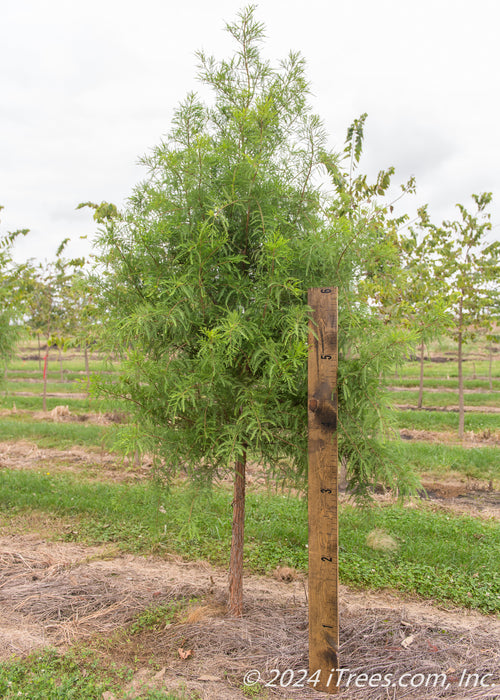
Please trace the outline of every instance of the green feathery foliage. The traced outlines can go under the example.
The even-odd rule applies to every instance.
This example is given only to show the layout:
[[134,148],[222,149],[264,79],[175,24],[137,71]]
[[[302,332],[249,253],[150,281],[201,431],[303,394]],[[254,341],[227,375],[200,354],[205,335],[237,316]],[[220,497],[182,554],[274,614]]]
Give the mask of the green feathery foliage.
[[[376,257],[380,267],[398,263],[386,210],[373,203],[387,189],[392,171],[382,173],[373,187],[345,172],[340,156],[328,151],[322,121],[310,111],[303,59],[294,52],[276,68],[260,56],[264,31],[250,6],[227,28],[236,41],[236,53],[228,60],[218,61],[199,52],[201,82],[213,92],[210,106],[191,93],[175,112],[170,135],[143,160],[148,176],[135,190],[124,213],[105,203],[92,205],[102,226],[99,234],[101,299],[107,312],[106,335],[109,350],[124,354],[123,370],[117,383],[102,383],[102,390],[127,402],[137,422],[123,437],[130,448],[155,452],[170,475],[182,466],[197,480],[210,482],[247,455],[265,465],[270,472],[304,482],[307,470],[307,340],[309,311],[306,300],[308,287],[336,285],[340,288],[339,386],[340,448],[352,490],[366,496],[370,486],[379,481],[407,491],[413,478],[387,457],[384,446],[387,418],[380,378],[403,357],[408,333],[385,325],[358,293],[359,283]],[[363,117],[350,129],[345,153],[357,163],[361,152]],[[325,169],[332,179],[334,192],[326,192]]]

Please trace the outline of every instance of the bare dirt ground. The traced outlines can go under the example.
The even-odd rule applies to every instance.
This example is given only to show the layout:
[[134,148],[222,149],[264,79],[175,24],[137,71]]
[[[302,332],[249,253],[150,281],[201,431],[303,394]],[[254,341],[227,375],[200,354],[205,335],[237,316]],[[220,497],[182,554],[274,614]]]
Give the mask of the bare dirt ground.
[[459,445],[463,447],[470,448],[489,446],[500,446],[500,431],[493,431],[488,429],[475,433],[471,431],[466,432],[463,439],[459,439],[456,431],[434,431],[411,429],[404,428],[399,431],[400,437],[405,440],[413,440],[421,442],[434,443],[441,443],[453,445]]
[[[424,393],[449,393],[458,397],[458,389],[447,387],[424,387]],[[495,395],[500,393],[498,391],[485,388],[464,388],[464,395],[477,394],[485,394],[490,395],[495,394]],[[387,386],[387,390],[393,392],[401,392],[416,391],[418,387],[397,386],[393,385],[391,386]]]
[[140,465],[133,463],[129,458],[97,449],[93,450],[76,446],[66,450],[61,450],[54,448],[40,448],[36,445],[27,441],[9,441],[0,443],[0,468],[48,471],[52,473],[63,472],[83,475],[87,478],[116,481],[135,481],[149,477],[151,470],[151,461],[146,459],[142,460]]
[[[269,577],[247,576],[245,583],[246,606],[243,619],[230,619],[225,612],[227,573],[206,563],[127,555],[119,556],[108,547],[86,547],[71,543],[50,543],[35,534],[26,536],[0,535],[0,602],[3,612],[0,624],[0,658],[25,654],[48,644],[62,649],[83,641],[96,649],[108,662],[126,663],[136,671],[129,689],[138,691],[143,686],[174,689],[182,684],[209,700],[238,700],[243,698],[243,676],[252,668],[261,672],[263,685],[273,677],[272,669],[292,669],[298,681],[300,669],[307,669],[307,602],[305,578],[294,574],[288,583]],[[341,629],[340,665],[352,673],[389,674],[396,680],[404,673],[415,674],[447,674],[447,687],[346,688],[341,684],[340,698],[496,698],[492,688],[459,688],[459,681],[464,671],[490,675],[487,683],[500,682],[500,656],[498,647],[500,620],[464,610],[449,610],[388,592],[372,593],[356,591],[340,586]],[[143,609],[175,600],[197,597],[184,614],[161,630],[145,630],[135,634],[122,632]],[[309,688],[286,688],[262,688],[253,697],[315,698],[320,695]]]
[[[450,405],[442,407],[423,407],[417,410],[417,406],[412,404],[393,404],[395,409],[403,411],[408,410],[432,412],[445,412],[458,413],[459,410],[457,405]],[[465,412],[495,414],[500,413],[500,407],[491,406],[471,405],[469,406],[465,405]]]

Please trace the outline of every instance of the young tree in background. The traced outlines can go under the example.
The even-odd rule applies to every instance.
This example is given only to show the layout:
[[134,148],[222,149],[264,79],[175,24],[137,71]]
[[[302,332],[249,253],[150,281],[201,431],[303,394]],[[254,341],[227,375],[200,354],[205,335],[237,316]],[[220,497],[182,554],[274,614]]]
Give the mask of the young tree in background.
[[[404,269],[401,257],[400,231],[408,219],[407,215],[396,216],[394,212],[396,201],[416,191],[413,177],[394,194],[392,187],[393,167],[380,171],[372,184],[365,175],[359,172],[364,136],[364,127],[367,114],[363,115],[348,128],[342,160],[324,154],[320,155],[335,189],[325,211],[327,224],[331,231],[330,243],[331,265],[340,288],[341,320],[339,347],[339,420],[341,424],[339,447],[342,463],[347,465],[347,479],[350,491],[359,495],[364,495],[367,482],[376,482],[394,487],[403,474],[402,465],[396,465],[384,449],[383,436],[394,432],[391,413],[388,409],[389,396],[385,389],[387,374],[404,361],[406,352],[416,343],[417,336],[411,325],[401,320],[401,302],[404,297]],[[319,255],[326,254],[320,248]]]
[[429,227],[434,229],[434,234],[439,241],[440,270],[439,275],[446,280],[451,291],[455,294],[454,317],[452,333],[457,342],[458,354],[459,426],[458,431],[460,439],[464,436],[465,420],[463,371],[463,344],[475,335],[479,326],[489,321],[483,311],[489,307],[492,295],[498,294],[498,282],[500,278],[500,242],[488,243],[485,238],[487,233],[491,228],[490,215],[486,210],[492,199],[492,193],[472,194],[477,209],[472,214],[461,204],[456,205],[460,212],[460,219],[453,221],[444,221],[440,227],[434,227],[429,223]]
[[417,404],[418,410],[423,406],[425,345],[438,337],[449,328],[452,317],[451,307],[453,298],[442,276],[436,251],[440,242],[433,229],[428,227],[429,219],[427,207],[419,209],[419,220],[415,227],[409,227],[408,233],[400,238],[403,267],[399,315],[403,323],[407,323],[417,331],[419,343],[420,367],[419,388]]
[[[12,356],[19,329],[18,323],[22,314],[22,295],[19,288],[19,276],[22,266],[14,264],[12,257],[12,248],[17,238],[28,233],[28,228],[7,233],[0,236],[0,362],[4,363]],[[0,205],[0,211],[4,208]]]
[[336,196],[324,195],[316,183],[326,163],[332,172],[338,157],[327,152],[322,124],[307,106],[308,89],[302,58],[293,53],[276,69],[260,56],[263,29],[250,6],[239,14],[239,21],[226,27],[238,45],[233,58],[219,62],[200,53],[200,80],[212,90],[213,102],[209,107],[191,93],[175,113],[171,135],[144,160],[149,176],[136,189],[125,212],[119,215],[111,204],[92,205],[102,226],[99,240],[102,300],[111,313],[106,328],[109,350],[129,348],[118,383],[103,384],[103,390],[128,402],[139,428],[132,436],[143,451],[150,451],[163,458],[168,473],[184,468],[195,481],[210,483],[230,469],[234,485],[232,537],[229,578],[229,611],[234,615],[242,614],[242,577],[246,471],[249,456],[273,473],[288,470],[296,480],[305,479],[307,468],[307,417],[308,287],[335,284],[341,287],[340,402],[349,417],[339,431],[353,489],[363,495],[377,481],[408,489],[409,477],[385,459],[378,440],[382,431],[379,377],[405,349],[403,336],[385,327],[356,296],[356,280],[361,273],[352,241],[360,248],[377,244],[375,234]]
[[[71,287],[73,277],[76,271],[80,270],[84,263],[83,258],[67,259],[63,257],[64,249],[69,239],[65,239],[59,246],[56,253],[55,260],[43,263],[27,262],[23,267],[22,273],[19,278],[19,284],[22,291],[24,314],[26,323],[39,337],[43,337],[45,342],[45,351],[43,371],[43,410],[47,411],[47,404],[46,400],[49,356],[51,347],[57,346],[61,349],[68,341],[71,333],[74,333],[75,315],[72,303]],[[61,365],[61,380],[63,380],[62,369]]]
[[69,292],[71,306],[73,314],[72,335],[72,342],[80,348],[84,355],[86,379],[86,391],[89,396],[90,384],[90,374],[89,349],[98,342],[102,334],[102,327],[106,322],[106,315],[104,309],[100,309],[99,298],[99,288],[93,276],[83,269],[73,275]]
[[52,275],[51,284],[54,296],[53,317],[53,328],[49,343],[59,349],[60,379],[64,382],[63,364],[62,355],[74,342],[79,330],[79,326],[82,320],[82,299],[80,295],[81,285],[76,284],[86,263],[84,257],[68,259],[63,256],[64,250],[70,239],[66,238],[61,243],[56,253],[56,258],[52,267]]

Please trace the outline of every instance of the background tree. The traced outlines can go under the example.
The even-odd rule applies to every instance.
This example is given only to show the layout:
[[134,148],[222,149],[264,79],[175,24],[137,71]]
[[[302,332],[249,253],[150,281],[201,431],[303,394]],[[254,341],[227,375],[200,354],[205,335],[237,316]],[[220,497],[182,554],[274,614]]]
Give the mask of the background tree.
[[382,169],[372,183],[360,169],[364,137],[364,126],[368,115],[364,114],[347,129],[344,151],[338,158],[323,151],[320,158],[330,177],[334,189],[325,209],[326,225],[330,232],[329,245],[331,265],[340,290],[341,325],[339,365],[339,388],[340,452],[342,465],[347,467],[347,484],[352,492],[363,498],[367,492],[367,484],[381,483],[397,489],[412,483],[412,476],[401,463],[397,464],[385,449],[384,438],[395,434],[385,386],[388,373],[404,361],[407,350],[415,344],[417,336],[408,323],[400,322],[404,269],[399,231],[408,222],[408,215],[395,215],[395,205],[401,198],[414,193],[415,183],[413,177],[395,191],[392,184],[394,168]]
[[109,315],[109,310],[105,311],[99,301],[99,288],[95,283],[94,277],[84,268],[75,272],[71,279],[71,286],[69,292],[72,313],[71,334],[72,344],[79,347],[83,351],[85,366],[87,395],[89,395],[90,384],[91,380],[89,355],[90,349],[100,341],[103,325]]
[[[66,259],[63,255],[64,249],[69,239],[65,239],[59,246],[54,260],[42,263],[31,260],[23,265],[22,273],[19,277],[19,285],[22,293],[25,322],[39,337],[44,339],[45,351],[43,369],[43,411],[47,410],[46,399],[49,355],[51,347],[58,346],[61,352],[70,340],[70,335],[75,332],[76,319],[74,306],[77,302],[75,295],[71,293],[73,276],[84,264],[84,258]],[[61,361],[61,381],[64,380]]]
[[209,107],[191,93],[175,113],[171,134],[143,162],[148,169],[147,179],[137,187],[121,215],[109,204],[91,205],[101,226],[99,259],[103,305],[113,310],[106,328],[109,350],[129,349],[118,383],[102,383],[102,391],[128,402],[137,422],[128,437],[130,442],[162,459],[169,475],[183,468],[198,483],[209,483],[229,470],[233,473],[234,488],[232,537],[229,574],[229,611],[241,616],[246,465],[250,455],[272,474],[290,475],[304,481],[307,470],[307,287],[336,284],[341,287],[342,331],[340,339],[340,401],[346,416],[340,428],[342,450],[348,464],[351,485],[360,495],[378,480],[404,488],[409,486],[396,465],[383,458],[379,375],[390,367],[405,347],[402,335],[384,327],[355,294],[361,271],[352,242],[368,247],[376,242],[361,215],[355,218],[335,194],[322,193],[317,184],[326,162],[331,167],[340,159],[327,151],[323,126],[307,105],[308,90],[302,58],[293,53],[275,69],[260,56],[263,28],[249,6],[227,29],[238,45],[234,57],[219,62],[199,52],[201,82],[212,89],[213,102]]
[[[12,355],[18,335],[20,318],[22,314],[22,295],[20,291],[18,282],[21,266],[14,262],[12,256],[12,249],[17,238],[28,233],[28,228],[0,235],[0,362],[5,363]],[[0,211],[4,208],[0,205]]]
[[460,439],[464,436],[465,420],[463,371],[463,344],[476,335],[478,327],[489,322],[483,311],[490,306],[491,297],[498,293],[498,283],[500,272],[500,242],[487,243],[486,234],[491,228],[490,215],[486,210],[492,199],[492,193],[472,194],[477,209],[472,214],[461,204],[457,204],[460,214],[460,219],[453,221],[444,221],[440,227],[435,227],[428,222],[427,227],[433,229],[433,234],[439,242],[439,258],[440,270],[436,273],[445,280],[456,298],[453,310],[454,317],[451,332],[457,343],[458,357],[459,425],[458,431]]
[[416,225],[409,227],[408,232],[400,237],[400,246],[402,258],[402,274],[397,286],[400,286],[398,312],[399,321],[413,328],[417,334],[419,344],[420,372],[417,408],[422,408],[423,402],[425,345],[441,336],[448,328],[452,318],[451,310],[453,296],[442,277],[436,252],[440,242],[433,229],[428,229],[429,217],[425,206],[418,211],[419,219]]

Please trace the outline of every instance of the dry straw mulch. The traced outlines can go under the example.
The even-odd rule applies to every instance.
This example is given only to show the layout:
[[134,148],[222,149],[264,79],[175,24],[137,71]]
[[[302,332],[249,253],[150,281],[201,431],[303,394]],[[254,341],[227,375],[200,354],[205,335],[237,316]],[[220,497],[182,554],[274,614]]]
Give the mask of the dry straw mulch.
[[[10,620],[13,640],[18,630],[39,631],[37,644],[66,645],[85,638],[113,660],[148,665],[150,658],[169,672],[152,676],[145,669],[142,680],[157,685],[183,680],[189,688],[200,690],[202,698],[241,698],[244,672],[258,668],[264,681],[272,679],[271,669],[307,669],[307,613],[302,580],[291,584],[254,577],[248,584],[244,618],[231,620],[225,613],[225,573],[205,566],[130,557],[102,560],[103,551],[86,549],[73,546],[77,556],[68,557],[62,545],[25,546],[16,551],[14,547],[0,549],[0,604],[5,648]],[[448,673],[450,687],[392,688],[342,687],[338,697],[372,700],[383,698],[499,698],[492,688],[459,688],[457,680],[463,672],[496,675],[488,681],[500,683],[499,623],[493,618],[479,616],[451,615],[425,607],[413,602],[392,604],[389,599],[367,592],[365,607],[361,592],[350,594],[343,589],[341,601],[341,633],[340,664],[352,673],[391,675]],[[127,627],[145,608],[197,596],[200,602],[162,629],[147,630],[120,636],[119,630]],[[319,697],[315,690],[267,688],[267,697],[306,698]],[[295,585],[296,597],[283,595]],[[29,644],[19,647],[18,652],[30,651]]]

